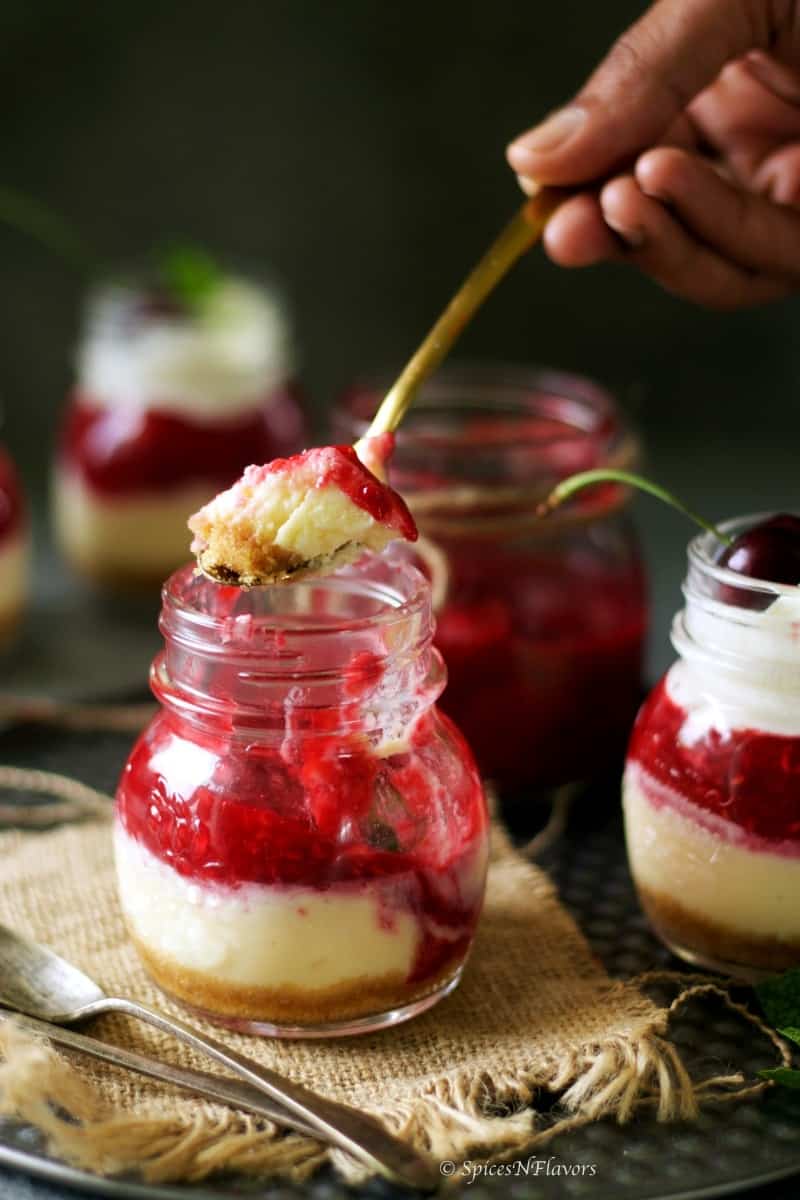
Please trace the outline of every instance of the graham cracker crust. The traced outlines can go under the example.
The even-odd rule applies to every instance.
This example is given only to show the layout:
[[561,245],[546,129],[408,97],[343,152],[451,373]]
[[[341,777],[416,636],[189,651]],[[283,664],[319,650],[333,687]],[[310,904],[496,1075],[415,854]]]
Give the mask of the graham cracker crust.
[[204,574],[223,584],[242,586],[257,586],[267,580],[284,580],[306,564],[301,556],[272,543],[259,543],[253,523],[244,519],[228,526],[212,525],[202,536],[206,543],[198,556],[198,562]]
[[279,1025],[318,1025],[367,1016],[406,1006],[441,988],[455,976],[461,965],[461,958],[448,964],[434,977],[421,984],[407,984],[397,971],[378,977],[364,976],[324,989],[286,987],[277,988],[236,985],[217,980],[213,976],[187,968],[151,951],[129,930],[131,939],[146,969],[155,982],[173,997],[197,1009],[227,1017]]
[[636,885],[642,907],[657,933],[666,941],[678,948],[685,948],[700,959],[768,971],[781,971],[794,966],[800,966],[800,941],[787,941],[776,938],[765,938],[744,934],[698,916],[673,899],[650,889]]

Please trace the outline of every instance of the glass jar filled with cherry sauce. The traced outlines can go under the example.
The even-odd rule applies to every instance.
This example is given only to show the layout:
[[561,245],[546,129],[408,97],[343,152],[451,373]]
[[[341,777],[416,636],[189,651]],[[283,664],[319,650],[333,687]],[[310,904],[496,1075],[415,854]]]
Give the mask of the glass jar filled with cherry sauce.
[[153,665],[152,687],[162,707],[130,754],[117,791],[115,841],[121,903],[131,935],[150,975],[170,994],[225,1025],[274,1036],[325,1036],[368,1031],[396,1023],[427,1009],[457,985],[481,911],[487,864],[488,830],[484,793],[474,761],[457,727],[436,708],[446,677],[441,657],[434,647],[429,582],[407,559],[369,555],[325,578],[245,591],[212,583],[185,567],[164,585],[161,626],[166,646]]
[[[576,471],[601,466],[632,466],[638,447],[609,393],[580,377],[523,368],[447,369],[423,388],[398,433],[391,480],[410,505],[422,533],[421,551],[434,587],[438,645],[447,663],[449,683],[442,705],[466,733],[482,772],[509,793],[530,794],[598,776],[620,759],[641,696],[642,658],[647,617],[645,579],[639,548],[627,515],[625,493],[614,485],[598,487],[546,521],[536,518],[536,507],[556,482]],[[336,434],[344,440],[362,433],[383,392],[378,384],[354,387],[343,399],[336,414]]]
[[[724,547],[707,532],[689,543],[684,607],[673,620],[672,640],[679,657],[643,705],[634,727],[624,776],[624,803],[629,860],[640,899],[655,930],[674,952],[688,961],[748,978],[800,964],[800,586],[755,578],[719,564]],[[721,533],[736,536],[763,522],[764,517],[748,517],[722,524]],[[797,518],[781,516],[768,523],[774,531],[777,522],[800,524]],[[800,549],[795,572],[800,583]]]

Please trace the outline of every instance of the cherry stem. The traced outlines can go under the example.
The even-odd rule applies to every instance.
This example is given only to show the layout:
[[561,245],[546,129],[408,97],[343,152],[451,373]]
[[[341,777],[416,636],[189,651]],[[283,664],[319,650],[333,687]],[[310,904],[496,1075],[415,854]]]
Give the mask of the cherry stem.
[[584,488],[601,483],[618,483],[644,491],[680,511],[700,527],[712,535],[722,543],[728,545],[732,542],[733,538],[695,512],[659,485],[639,475],[622,470],[600,468],[574,474],[561,481],[537,508],[537,516],[546,517],[565,501]]

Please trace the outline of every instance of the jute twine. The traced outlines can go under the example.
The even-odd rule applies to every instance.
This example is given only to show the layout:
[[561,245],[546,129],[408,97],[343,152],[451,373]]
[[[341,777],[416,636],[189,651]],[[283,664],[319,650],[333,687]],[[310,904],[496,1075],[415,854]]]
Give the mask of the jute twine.
[[[693,1080],[667,1034],[670,1017],[690,998],[713,995],[772,1040],[783,1063],[791,1061],[787,1046],[715,982],[669,975],[681,990],[668,1005],[655,1003],[636,982],[611,981],[559,900],[545,873],[514,851],[501,828],[495,825],[486,905],[474,951],[460,988],[436,1008],[404,1026],[369,1037],[323,1043],[283,1042],[223,1034],[233,1047],[316,1090],[369,1111],[436,1160],[500,1160],[533,1152],[561,1133],[609,1115],[626,1122],[642,1104],[653,1108],[661,1121],[694,1118],[702,1101],[750,1097],[766,1086],[733,1072]],[[282,1131],[266,1120],[198,1099],[115,1068],[66,1055],[6,1022],[0,1028],[0,1111],[35,1125],[47,1135],[53,1152],[79,1167],[106,1175],[136,1168],[149,1181],[198,1181],[220,1170],[304,1180],[328,1160],[351,1183],[365,1178],[365,1167],[309,1138]],[[0,921],[55,948],[108,989],[179,1015],[180,1011],[149,982],[127,940],[116,899],[108,826],[109,799],[64,777],[0,767],[0,786],[50,792],[86,822],[45,832],[15,831],[1,834]],[[88,1030],[96,1037],[176,1063],[208,1069],[208,1063],[165,1035],[118,1015],[95,1019]]]

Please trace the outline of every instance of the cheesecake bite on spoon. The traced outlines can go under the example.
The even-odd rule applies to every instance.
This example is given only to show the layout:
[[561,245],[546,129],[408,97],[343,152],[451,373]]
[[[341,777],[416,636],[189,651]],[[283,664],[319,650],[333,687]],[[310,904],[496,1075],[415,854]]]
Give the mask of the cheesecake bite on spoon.
[[245,587],[287,582],[306,576],[324,574],[358,558],[365,550],[380,551],[393,539],[417,540],[417,527],[403,499],[381,478],[394,441],[390,433],[362,440],[356,449],[348,445],[317,448],[259,466],[250,466],[233,486],[222,492],[189,519],[189,528],[195,536],[191,546],[203,574],[218,582]]

